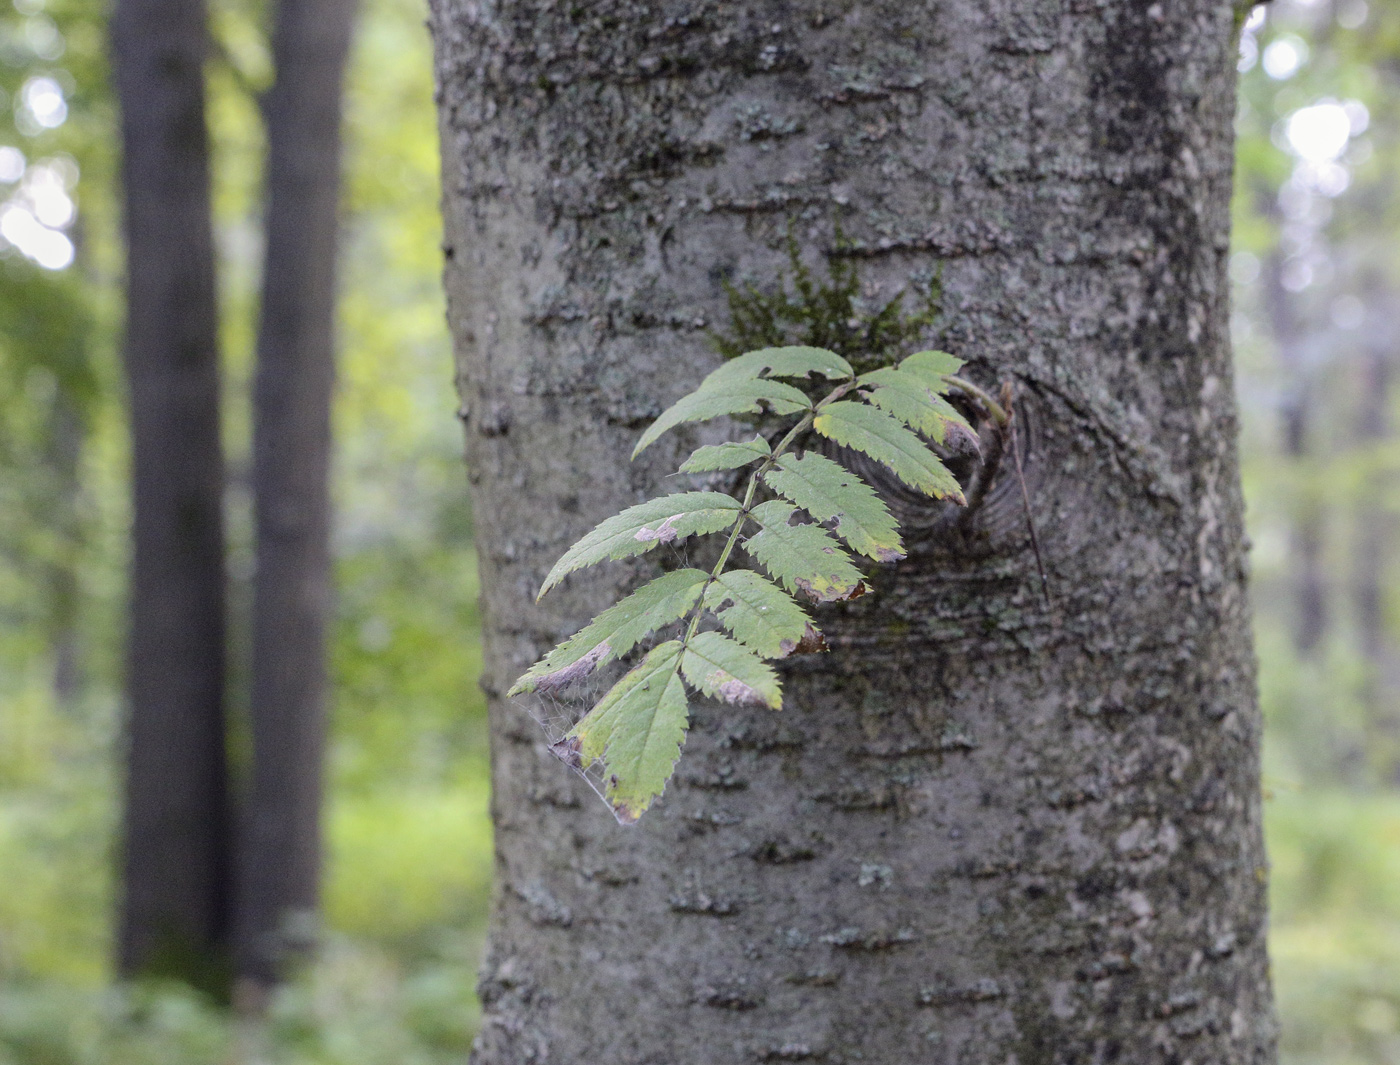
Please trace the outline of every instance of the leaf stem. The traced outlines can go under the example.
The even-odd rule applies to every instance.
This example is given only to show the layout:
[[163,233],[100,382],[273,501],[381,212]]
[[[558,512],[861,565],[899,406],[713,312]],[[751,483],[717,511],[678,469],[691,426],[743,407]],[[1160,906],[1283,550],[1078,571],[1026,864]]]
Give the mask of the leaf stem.
[[1000,427],[1006,426],[1010,420],[1010,413],[987,392],[976,385],[958,376],[952,374],[943,376],[948,384],[961,390],[982,404],[996,425]]
[[[803,432],[810,428],[820,408],[846,394],[855,385],[854,380],[842,384],[813,406],[780,441],[750,478],[739,514],[732,528],[728,539],[706,583],[705,589],[721,575],[741,534],[748,517],[751,504],[760,480]],[[704,611],[704,589],[697,603],[681,646],[685,647],[696,633]]]

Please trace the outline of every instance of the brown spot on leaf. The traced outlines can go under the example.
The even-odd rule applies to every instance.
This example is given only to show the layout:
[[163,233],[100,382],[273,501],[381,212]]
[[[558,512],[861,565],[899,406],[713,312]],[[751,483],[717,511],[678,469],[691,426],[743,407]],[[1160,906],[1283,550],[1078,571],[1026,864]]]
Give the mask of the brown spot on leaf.
[[808,623],[802,637],[796,642],[786,639],[780,641],[780,648],[783,657],[798,654],[803,654],[824,652],[830,649],[821,632]]
[[578,770],[582,769],[581,752],[581,738],[576,736],[567,736],[549,745],[550,752],[571,768]]
[[897,562],[907,557],[905,553],[893,548],[882,547],[876,549],[876,556],[879,562]]
[[644,810],[623,802],[615,802],[611,804],[616,820],[621,824],[630,826],[637,822]]
[[756,690],[726,672],[716,671],[706,678],[707,683],[713,686],[717,695],[725,701],[732,704],[759,705],[765,702]]
[[540,677],[535,683],[535,691],[545,692],[559,689],[590,674],[601,660],[609,654],[611,649],[608,642],[604,641],[575,662],[559,670]]
[[642,542],[651,542],[668,543],[677,539],[678,533],[673,524],[684,514],[677,514],[666,518],[654,529],[640,528],[635,535],[635,540]]
[[981,455],[980,440],[975,432],[959,422],[950,421],[946,423],[944,442],[945,446],[954,452],[969,452],[974,455]]
[[817,603],[847,601],[864,595],[868,589],[862,581],[850,587],[833,581],[828,583],[825,591],[818,591],[813,582],[801,577],[793,577],[793,585],[811,600]]
[[828,650],[828,645],[822,633],[809,623],[801,639],[793,650],[793,654],[802,654],[824,652]]

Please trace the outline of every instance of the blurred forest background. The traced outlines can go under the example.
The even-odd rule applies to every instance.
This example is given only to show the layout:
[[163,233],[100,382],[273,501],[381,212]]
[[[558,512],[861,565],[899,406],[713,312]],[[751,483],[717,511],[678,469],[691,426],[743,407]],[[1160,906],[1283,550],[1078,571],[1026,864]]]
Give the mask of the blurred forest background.
[[[489,896],[491,853],[483,702],[477,687],[476,575],[440,285],[437,153],[430,56],[421,0],[362,0],[347,89],[334,472],[334,609],[324,925],[319,959],[274,997],[267,1023],[252,1028],[177,983],[114,988],[111,973],[129,493],[123,374],[116,113],[106,57],[105,14],[97,0],[0,0],[0,265],[0,1065],[53,1065],[251,1061],[402,1065],[463,1060],[475,1026],[475,964]],[[1400,1064],[1400,480],[1400,0],[1279,0],[1251,16],[1241,36],[1238,177],[1231,275],[1266,744],[1274,967],[1287,1065]],[[244,708],[253,532],[250,486],[250,395],[261,250],[263,138],[257,100],[272,74],[261,0],[212,0],[213,52],[207,66],[225,382],[233,711]]]

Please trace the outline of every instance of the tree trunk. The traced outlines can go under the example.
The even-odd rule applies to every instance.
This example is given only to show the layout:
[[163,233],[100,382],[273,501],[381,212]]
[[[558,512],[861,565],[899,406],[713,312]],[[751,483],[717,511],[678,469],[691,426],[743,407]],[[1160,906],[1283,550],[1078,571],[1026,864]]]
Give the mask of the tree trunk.
[[1327,583],[1323,560],[1324,534],[1324,506],[1306,468],[1310,453],[1310,426],[1313,420],[1313,390],[1303,354],[1304,339],[1293,296],[1282,285],[1284,254],[1276,248],[1266,259],[1263,274],[1266,307],[1286,384],[1280,412],[1283,450],[1303,482],[1296,495],[1290,549],[1292,557],[1289,569],[1294,576],[1294,647],[1305,656],[1317,652],[1328,626]]
[[1395,782],[1400,775],[1396,746],[1400,728],[1395,712],[1394,657],[1387,629],[1387,599],[1385,583],[1394,528],[1385,506],[1390,486],[1380,453],[1390,438],[1389,412],[1391,393],[1390,346],[1394,343],[1387,330],[1379,329],[1365,341],[1360,354],[1361,389],[1354,433],[1365,471],[1356,507],[1355,550],[1352,568],[1352,593],[1363,671],[1360,694],[1370,740],[1372,766],[1386,782]]
[[50,603],[49,626],[49,644],[53,661],[52,685],[57,704],[69,709],[76,706],[82,688],[82,679],[79,643],[79,617],[81,593],[79,571],[83,541],[81,461],[85,439],[84,412],[77,398],[67,391],[60,391],[55,397],[48,427],[47,456],[52,488],[56,497],[49,530],[57,536],[57,549],[48,567],[46,592]]
[[220,438],[215,286],[202,66],[206,52],[205,5],[197,0],[118,0],[112,20],[112,41],[122,119],[128,305],[126,351],[132,423],[134,519],[127,676],[128,723],[122,897],[118,937],[119,970],[126,975],[161,973],[216,987],[225,969],[229,922],[230,846],[225,756],[224,679],[223,465]]
[[[1249,638],[1225,286],[1235,69],[1231,8],[1202,0],[1150,5],[1111,0],[666,4],[433,0],[445,187],[447,281],[480,551],[492,733],[498,883],[484,974],[477,1065],[761,1062],[1272,1062],[1274,1035],[1267,975],[1254,675]],[[787,668],[783,713],[698,703],[675,780],[637,827],[625,829],[546,749],[539,728],[501,693],[537,656],[616,598],[641,567],[602,567],[533,602],[551,563],[592,524],[666,485],[684,436],[629,464],[639,427],[717,364],[704,328],[727,329],[724,279],[777,279],[791,231],[815,267],[822,251],[855,259],[872,300],[942,271],[946,313],[938,339],[984,383],[1014,381],[1026,478],[1055,606],[1042,600],[1011,462],[976,517],[972,544],[938,534],[940,514],[903,502],[912,557],[878,572],[876,594],[819,615],[835,649]]]
[[343,74],[351,33],[354,0],[279,0],[272,52],[278,76],[264,103],[269,142],[267,185],[266,250],[254,402],[254,489],[258,562],[254,588],[251,704],[254,757],[242,851],[237,942],[237,975],[262,986],[273,982],[290,959],[311,946],[318,896],[322,771],[326,707],[326,632],[330,608],[329,511],[330,411],[334,370],[334,316]]

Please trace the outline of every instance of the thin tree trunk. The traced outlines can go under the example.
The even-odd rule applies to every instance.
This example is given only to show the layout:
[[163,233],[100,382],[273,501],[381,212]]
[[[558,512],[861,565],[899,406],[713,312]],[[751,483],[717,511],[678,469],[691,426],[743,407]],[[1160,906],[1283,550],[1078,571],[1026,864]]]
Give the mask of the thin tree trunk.
[[1390,336],[1371,336],[1361,351],[1361,389],[1355,436],[1366,470],[1356,510],[1355,548],[1352,565],[1352,594],[1364,671],[1361,696],[1375,753],[1384,752],[1380,764],[1373,764],[1389,782],[1394,780],[1400,767],[1393,750],[1399,730],[1393,707],[1393,652],[1387,632],[1385,582],[1394,527],[1384,506],[1390,481],[1383,471],[1379,451],[1390,436],[1389,406],[1391,393]]
[[217,987],[226,976],[230,886],[229,806],[225,760],[224,676],[223,465],[220,437],[215,285],[202,65],[206,54],[205,6],[198,0],[118,0],[112,19],[112,40],[122,121],[128,302],[126,360],[131,405],[134,519],[127,676],[128,721],[122,896],[118,936],[118,967],[124,975],[159,973]]
[[[1280,411],[1283,452],[1296,468],[1307,465],[1314,398],[1308,371],[1302,359],[1302,329],[1292,295],[1282,286],[1283,253],[1276,249],[1267,257],[1263,272],[1266,308],[1278,350],[1279,361],[1287,383]],[[1304,483],[1295,500],[1290,550],[1292,556],[1290,568],[1294,582],[1294,647],[1303,655],[1313,654],[1321,644],[1328,626],[1327,583],[1323,563],[1324,510],[1313,485]],[[1306,477],[1306,468],[1297,471]]]
[[[1207,0],[1014,3],[971,0],[558,5],[546,0],[432,0],[444,165],[448,289],[480,553],[491,717],[498,883],[484,974],[477,1065],[724,1065],[731,1062],[1265,1063],[1273,1060],[1258,773],[1259,723],[1248,629],[1226,292],[1235,66],[1231,8]],[[984,382],[1015,381],[1027,482],[1055,606],[1045,608],[1009,462],[976,521],[976,550],[933,535],[878,577],[878,593],[820,615],[834,651],[788,667],[782,714],[697,702],[676,779],[638,826],[625,829],[547,750],[539,728],[501,693],[538,655],[614,599],[641,568],[603,567],[534,603],[539,582],[562,550],[597,521],[667,485],[684,436],[630,464],[638,428],[717,364],[704,328],[728,329],[723,279],[777,279],[792,231],[816,268],[822,252],[855,258],[866,292],[884,298],[941,268],[947,312],[940,339]],[[909,505],[909,527],[944,528]]]
[[257,536],[251,701],[254,767],[246,802],[246,835],[242,852],[237,947],[238,975],[259,986],[273,983],[290,959],[310,948],[317,908],[326,687],[326,632],[330,607],[329,512],[330,411],[334,370],[335,271],[343,73],[351,34],[353,0],[278,0],[273,45],[277,81],[264,102],[269,141],[267,186],[266,251],[254,405],[254,490]]
[[50,417],[49,458],[58,505],[54,526],[62,546],[50,574],[49,593],[52,602],[51,637],[54,694],[60,705],[75,708],[85,683],[81,625],[83,591],[80,571],[87,538],[83,462],[98,387],[94,362],[94,325],[89,294],[98,282],[81,223],[73,228],[76,270],[65,325],[52,340],[48,355],[53,361],[58,384]]
[[58,538],[58,550],[49,567],[47,589],[50,602],[50,645],[53,662],[52,673],[54,695],[61,706],[72,708],[77,702],[82,686],[82,667],[79,645],[79,617],[81,590],[78,571],[83,541],[81,464],[85,433],[83,414],[75,397],[61,391],[55,398],[49,428],[49,464],[57,499],[51,530]]

